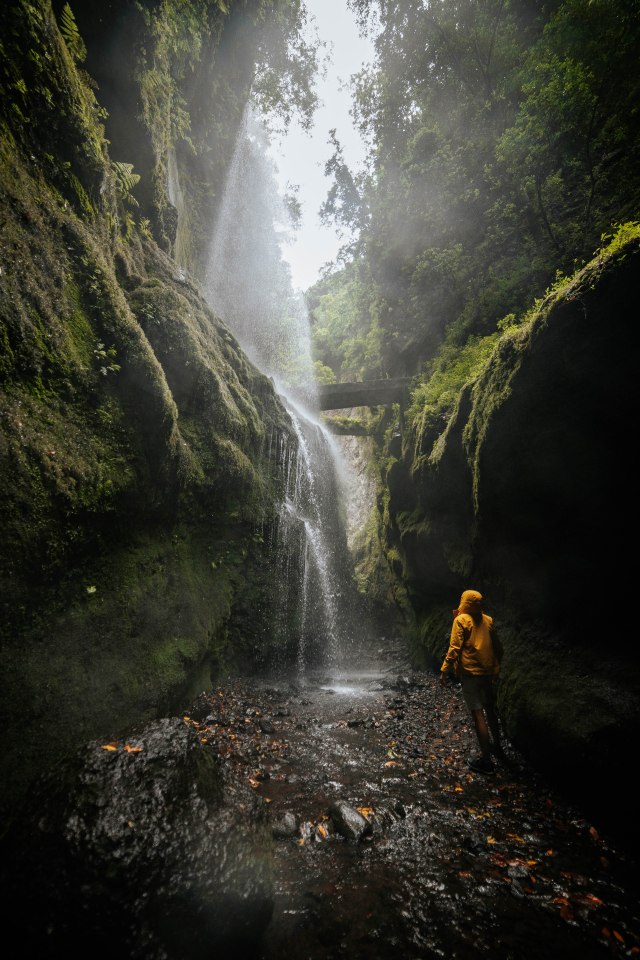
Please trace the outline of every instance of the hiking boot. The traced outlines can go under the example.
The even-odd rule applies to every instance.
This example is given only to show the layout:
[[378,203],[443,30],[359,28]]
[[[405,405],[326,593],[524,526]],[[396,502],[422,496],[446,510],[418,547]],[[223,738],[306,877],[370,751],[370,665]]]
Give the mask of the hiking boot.
[[469,762],[469,767],[476,772],[478,772],[486,775],[490,775],[494,774],[495,770],[493,762],[489,759],[481,756],[473,757]]

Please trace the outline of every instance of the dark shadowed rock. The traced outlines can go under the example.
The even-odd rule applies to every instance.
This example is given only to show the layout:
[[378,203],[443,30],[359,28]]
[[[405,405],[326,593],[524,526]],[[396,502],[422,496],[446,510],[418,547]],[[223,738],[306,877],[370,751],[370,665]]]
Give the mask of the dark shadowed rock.
[[108,751],[95,741],[41,788],[30,807],[3,843],[1,868],[5,902],[9,900],[10,929],[26,943],[24,955],[41,958],[75,955],[79,950],[95,956],[174,960],[239,956],[258,941],[272,914],[271,832],[264,806],[244,785],[225,777],[213,755],[184,722],[175,717],[152,723],[127,744]]
[[344,801],[339,800],[332,803],[328,809],[336,831],[338,833],[346,839],[357,841],[371,832],[371,826],[367,820],[356,810]]
[[259,722],[259,726],[262,732],[268,734],[274,734],[276,731],[274,724],[269,720],[265,718],[260,718]]
[[298,825],[297,820],[294,814],[290,812],[286,812],[282,817],[273,824],[272,831],[274,837],[281,838],[288,838],[296,835],[298,831]]

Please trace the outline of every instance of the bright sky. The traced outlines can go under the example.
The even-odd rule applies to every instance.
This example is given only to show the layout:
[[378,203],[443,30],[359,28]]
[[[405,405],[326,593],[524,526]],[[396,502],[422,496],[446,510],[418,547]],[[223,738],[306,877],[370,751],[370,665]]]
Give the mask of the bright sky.
[[322,264],[334,260],[341,243],[333,227],[322,227],[319,218],[319,209],[327,194],[331,181],[324,176],[324,166],[333,151],[328,142],[330,129],[336,128],[338,139],[343,146],[345,160],[352,170],[361,165],[365,155],[365,148],[349,114],[351,99],[348,87],[350,76],[375,59],[372,41],[359,35],[354,16],[348,8],[346,0],[306,0],[307,9],[314,18],[320,39],[327,42],[326,52],[330,58],[326,78],[319,78],[317,89],[320,102],[312,130],[307,134],[296,125],[281,142],[274,144],[272,154],[278,167],[280,184],[283,193],[288,183],[299,184],[298,198],[302,206],[302,222],[293,242],[282,251],[291,266],[294,287],[304,291],[319,278]]

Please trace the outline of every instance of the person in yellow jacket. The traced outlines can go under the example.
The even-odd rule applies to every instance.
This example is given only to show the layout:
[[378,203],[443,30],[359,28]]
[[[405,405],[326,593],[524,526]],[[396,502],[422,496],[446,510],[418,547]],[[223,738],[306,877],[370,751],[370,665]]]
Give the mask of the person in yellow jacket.
[[494,769],[491,754],[492,749],[499,756],[503,755],[498,718],[495,701],[495,685],[500,669],[501,650],[492,618],[483,612],[483,597],[477,590],[465,590],[462,594],[459,607],[453,611],[454,616],[449,647],[441,668],[441,679],[443,683],[452,674],[461,682],[463,697],[472,715],[481,753],[470,761],[469,765],[474,771],[490,774]]

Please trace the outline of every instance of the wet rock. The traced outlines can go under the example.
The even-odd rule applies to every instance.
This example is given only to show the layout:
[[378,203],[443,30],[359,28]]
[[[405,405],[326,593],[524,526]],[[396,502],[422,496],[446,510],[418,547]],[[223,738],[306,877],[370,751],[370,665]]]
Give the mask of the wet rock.
[[189,715],[192,719],[198,722],[203,722],[212,712],[212,704],[204,690],[198,696],[190,708]]
[[386,689],[394,690],[400,693],[406,693],[412,685],[408,676],[398,676],[394,679],[388,679],[385,684]]
[[276,732],[276,728],[273,723],[269,720],[264,718],[260,718],[259,722],[259,726],[263,733],[269,734],[273,734]]
[[363,726],[367,723],[365,718],[355,718],[347,720],[347,726],[350,728],[355,728],[359,726]]
[[522,886],[518,880],[512,880],[510,887],[511,891],[513,895],[519,898],[525,897],[525,893]]
[[371,833],[371,825],[360,813],[344,801],[338,800],[330,803],[329,812],[336,832],[348,840],[358,841],[365,836]]
[[481,840],[472,835],[466,835],[462,841],[462,847],[467,851],[473,854],[477,854],[483,850],[484,846]]
[[295,836],[298,831],[298,826],[297,819],[294,814],[290,812],[286,812],[282,817],[273,824],[272,829],[273,836],[277,838],[287,838]]
[[315,831],[315,828],[313,823],[309,821],[305,821],[300,824],[298,832],[301,839],[306,842],[311,839]]
[[[270,867],[271,833],[267,810],[244,784],[227,776],[194,731],[177,717],[152,723],[126,745],[90,743],[33,794],[32,804],[4,839],[0,853],[0,877],[11,922],[5,925],[5,935],[18,935],[24,954],[46,960],[84,952],[95,957],[126,956],[134,960],[202,960],[216,952],[230,957],[257,942],[269,922],[273,907]],[[38,878],[37,905],[33,905],[34,878]]]

